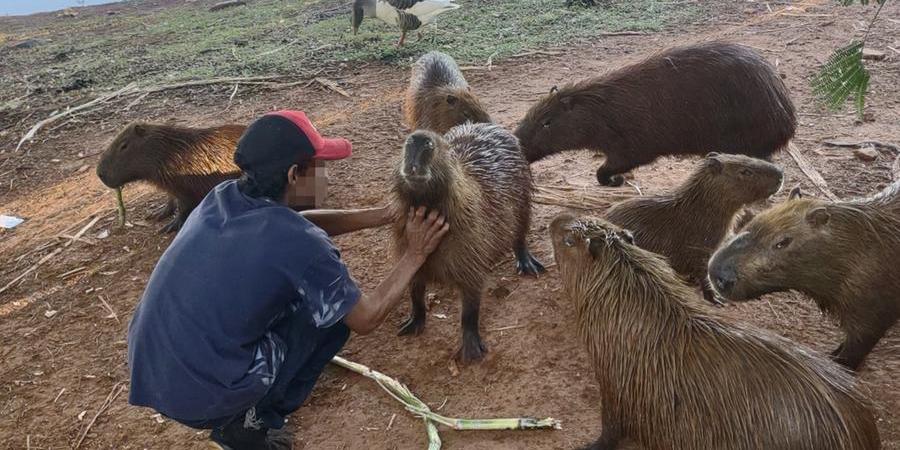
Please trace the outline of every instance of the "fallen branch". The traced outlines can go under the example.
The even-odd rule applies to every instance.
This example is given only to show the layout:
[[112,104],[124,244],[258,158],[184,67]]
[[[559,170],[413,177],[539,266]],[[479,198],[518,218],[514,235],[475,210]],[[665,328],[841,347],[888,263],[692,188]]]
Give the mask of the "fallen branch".
[[565,53],[556,51],[536,50],[528,51],[520,53],[510,56],[510,58],[516,58],[535,55],[539,55],[554,56],[562,55]]
[[316,77],[314,80],[325,87],[345,97],[350,98],[350,94],[346,92],[346,91],[339,87],[337,83],[331,80],[324,78],[320,77]]
[[227,8],[246,5],[246,2],[241,0],[228,0],[213,5],[208,9],[210,12],[214,12],[222,10]]
[[82,237],[84,233],[94,225],[101,218],[97,216],[70,239],[52,252],[44,256],[37,262],[24,271],[24,272],[1,288],[0,289],[0,293],[2,293],[8,289],[20,280],[57,255],[74,242]]
[[81,105],[69,108],[62,112],[54,114],[34,125],[19,141],[14,151],[17,152],[25,142],[33,138],[38,131],[45,126],[67,116],[79,111],[87,109],[127,93],[133,92],[136,87],[136,83],[132,83],[117,91],[102,96]]
[[799,149],[791,142],[788,146],[787,151],[794,160],[800,169],[815,186],[827,197],[831,200],[835,201],[839,200],[837,196],[831,192],[826,181],[821,175],[803,156],[799,151]]
[[112,404],[115,399],[125,390],[125,385],[121,382],[115,384],[112,390],[98,410],[97,412],[90,422],[89,422],[81,433],[74,446],[72,450],[76,450],[80,447],[88,433],[100,415],[106,411]]
[[900,146],[893,144],[872,140],[856,141],[825,140],[822,144],[835,147],[853,148],[870,147],[877,147],[889,149],[899,154],[900,154]]
[[437,450],[441,448],[441,443],[435,423],[441,424],[456,430],[515,430],[538,429],[561,429],[560,421],[550,418],[543,419],[525,418],[493,419],[467,419],[449,418],[432,412],[426,404],[412,394],[406,386],[394,379],[360,364],[352,362],[335,355],[331,362],[373,380],[392,397],[404,405],[407,410],[425,421],[429,438],[429,450]]
[[536,185],[533,197],[533,201],[540,204],[560,206],[589,211],[607,209],[614,203],[634,197],[634,193],[630,189],[616,188],[608,188],[588,186],[558,186]]
[[602,32],[598,35],[604,37],[621,36],[640,36],[647,35],[647,32],[637,31],[621,31],[617,32]]

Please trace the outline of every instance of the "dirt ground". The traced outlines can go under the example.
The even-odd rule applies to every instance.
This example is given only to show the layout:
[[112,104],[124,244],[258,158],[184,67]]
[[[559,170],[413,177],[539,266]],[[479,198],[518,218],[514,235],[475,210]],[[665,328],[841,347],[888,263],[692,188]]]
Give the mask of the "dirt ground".
[[[125,190],[132,228],[115,229],[113,195],[93,176],[97,155],[128,120],[142,119],[200,125],[247,121],[275,108],[305,109],[325,134],[345,136],[354,143],[354,158],[331,166],[330,206],[355,207],[383,204],[389,175],[405,135],[399,104],[407,70],[378,64],[346,69],[339,75],[351,98],[314,87],[240,93],[230,104],[227,91],[179,91],[126,111],[109,111],[40,136],[25,152],[11,153],[11,145],[38,117],[0,125],[4,153],[0,153],[0,212],[28,219],[20,228],[0,233],[0,285],[5,285],[47,254],[48,261],[0,296],[0,448],[65,448],[74,445],[96,414],[81,448],[202,448],[206,434],[157,417],[153,411],[128,406],[126,389],[102,412],[105,399],[128,385],[124,338],[129,320],[155,262],[173,237],[156,234],[157,224],[140,220],[164,199],[145,185]],[[397,377],[440,413],[455,417],[553,416],[564,422],[561,431],[499,432],[442,432],[447,449],[570,449],[596,437],[601,428],[598,390],[573,326],[573,314],[561,292],[546,228],[560,206],[537,204],[530,240],[537,257],[551,268],[539,280],[515,277],[512,257],[496,269],[482,309],[482,330],[490,352],[483,363],[453,372],[449,363],[459,341],[458,300],[449,289],[434,290],[426,333],[417,338],[396,337],[396,328],[408,314],[406,304],[393,313],[384,327],[369,336],[352,338],[342,355]],[[822,0],[791,6],[726,0],[709,16],[692,25],[645,36],[608,37],[559,49],[560,55],[535,55],[493,64],[492,70],[469,70],[466,75],[497,121],[511,129],[533,101],[554,85],[586,77],[631,62],[668,45],[722,38],[750,45],[779,67],[798,107],[800,124],[795,143],[841,198],[868,195],[889,184],[895,155],[885,149],[874,162],[859,161],[848,150],[823,147],[828,139],[900,141],[900,55],[887,47],[900,48],[900,4],[888,1],[868,45],[887,52],[886,60],[867,62],[872,74],[866,121],[858,124],[851,112],[831,114],[815,104],[807,80],[834,49],[844,44],[871,15],[872,9],[838,7]],[[330,366],[306,405],[289,418],[297,449],[414,449],[426,446],[425,428],[371,381]],[[729,316],[775,331],[818,351],[830,351],[841,339],[834,325],[804,296],[788,292],[724,309]],[[858,376],[874,398],[884,449],[900,449],[900,330],[894,329],[874,350]],[[389,268],[387,231],[372,229],[336,240],[362,289],[373,289]],[[588,152],[570,152],[534,165],[537,184],[584,186],[585,191],[600,191],[592,175],[600,161]],[[694,161],[665,159],[635,171],[635,181],[645,193],[664,192],[683,180]],[[785,152],[775,158],[786,170],[786,186],[801,185],[808,194],[820,195]],[[81,239],[66,247],[63,242],[94,218],[100,218]]]

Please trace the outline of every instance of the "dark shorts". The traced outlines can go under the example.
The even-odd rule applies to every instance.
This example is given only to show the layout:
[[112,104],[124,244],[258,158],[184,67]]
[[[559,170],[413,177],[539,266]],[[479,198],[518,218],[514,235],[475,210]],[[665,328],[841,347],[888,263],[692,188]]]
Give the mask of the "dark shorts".
[[[285,342],[287,350],[284,359],[272,385],[264,397],[254,404],[248,404],[246,409],[255,408],[257,417],[269,428],[280,429],[284,424],[286,416],[298,409],[310,394],[319,376],[331,359],[342,349],[349,337],[350,330],[341,320],[329,328],[319,329],[303,314],[294,314],[279,321],[272,330]],[[244,411],[237,415],[202,421],[188,421],[171,418],[191,428],[208,429],[221,427],[235,420],[244,420]]]

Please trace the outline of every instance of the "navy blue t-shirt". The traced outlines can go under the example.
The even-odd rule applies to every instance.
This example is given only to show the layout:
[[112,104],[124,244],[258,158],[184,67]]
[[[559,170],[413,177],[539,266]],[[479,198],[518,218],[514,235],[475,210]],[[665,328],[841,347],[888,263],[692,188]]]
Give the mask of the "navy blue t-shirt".
[[156,266],[130,324],[128,335],[128,359],[131,372],[130,404],[150,407],[172,418],[192,421],[213,419],[241,413],[264,396],[276,375],[285,351],[283,341],[271,331],[273,324],[290,313],[308,314],[310,321],[320,328],[330,327],[342,319],[358,301],[360,292],[326,233],[292,210],[266,199],[255,199],[242,194],[235,181],[227,181],[216,187],[191,214]]

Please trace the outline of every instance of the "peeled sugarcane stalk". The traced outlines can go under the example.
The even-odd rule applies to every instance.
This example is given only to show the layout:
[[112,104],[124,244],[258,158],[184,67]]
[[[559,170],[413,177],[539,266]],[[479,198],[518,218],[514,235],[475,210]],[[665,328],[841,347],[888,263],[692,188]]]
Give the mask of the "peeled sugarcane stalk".
[[456,430],[514,430],[537,429],[561,429],[561,422],[552,418],[539,419],[528,418],[484,419],[469,419],[449,418],[432,412],[426,404],[413,395],[406,386],[394,379],[360,364],[352,362],[335,355],[332,361],[335,364],[374,380],[383,389],[398,401],[402,403],[408,411],[424,419],[428,428],[429,442],[429,450],[437,450],[441,448],[441,444],[435,422]]
[[115,189],[117,202],[118,220],[118,224],[120,227],[124,227],[126,222],[126,211],[123,199],[122,192],[122,188]]

